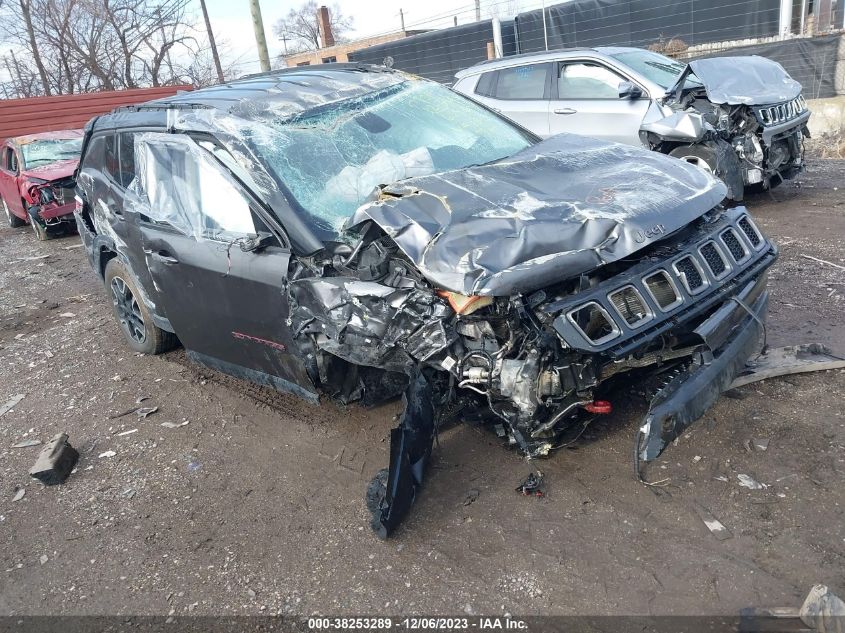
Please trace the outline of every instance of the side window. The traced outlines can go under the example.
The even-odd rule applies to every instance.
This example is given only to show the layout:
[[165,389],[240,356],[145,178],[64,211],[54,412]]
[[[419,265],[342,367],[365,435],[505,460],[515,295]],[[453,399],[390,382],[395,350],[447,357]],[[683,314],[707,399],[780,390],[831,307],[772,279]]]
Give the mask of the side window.
[[18,162],[16,153],[12,147],[8,147],[4,149],[4,154],[3,167],[8,171],[17,174],[18,172]]
[[495,71],[491,71],[482,74],[477,82],[474,93],[483,96],[493,96],[493,90],[494,80],[496,73]]
[[547,94],[546,90],[548,74],[551,63],[542,64],[531,64],[508,68],[497,71],[493,97],[498,99],[513,100],[543,100]]
[[105,143],[103,168],[107,175],[113,180],[118,181],[119,165],[119,160],[116,136],[114,133],[109,133],[104,137]]
[[558,83],[558,99],[619,99],[619,83],[624,79],[603,66],[595,64],[580,62],[564,63],[559,66]]
[[105,152],[106,138],[102,136],[94,136],[89,141],[84,158],[82,160],[81,171],[89,170],[100,171],[103,167]]
[[130,132],[123,132],[118,134],[118,147],[119,151],[118,158],[118,167],[116,177],[118,183],[125,188],[129,187],[135,178],[135,163],[134,142],[135,134]]
[[188,137],[179,135],[155,134],[145,134],[135,137],[138,178],[137,189],[145,203],[145,215],[155,222],[166,223],[184,234],[199,238],[229,241],[238,237],[268,231],[267,227],[253,213],[250,200],[212,156]]

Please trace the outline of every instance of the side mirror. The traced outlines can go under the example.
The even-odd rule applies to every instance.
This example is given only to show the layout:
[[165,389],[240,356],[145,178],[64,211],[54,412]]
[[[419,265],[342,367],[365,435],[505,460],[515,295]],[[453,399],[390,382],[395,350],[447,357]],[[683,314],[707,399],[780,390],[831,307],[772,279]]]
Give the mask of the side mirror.
[[640,98],[643,94],[642,89],[634,83],[627,81],[620,81],[618,88],[618,94],[620,99],[635,99]]

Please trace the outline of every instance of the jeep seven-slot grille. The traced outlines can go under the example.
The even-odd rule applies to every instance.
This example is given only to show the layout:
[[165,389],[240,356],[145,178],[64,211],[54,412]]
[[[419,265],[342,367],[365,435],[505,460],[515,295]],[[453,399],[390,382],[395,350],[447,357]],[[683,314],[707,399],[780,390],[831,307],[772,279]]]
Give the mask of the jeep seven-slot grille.
[[721,239],[727,248],[734,260],[739,263],[745,260],[748,255],[747,250],[736,233],[734,229],[728,229],[721,234]]
[[599,350],[611,347],[633,349],[654,332],[663,332],[672,327],[674,315],[693,314],[697,303],[706,308],[719,298],[721,288],[768,266],[777,255],[774,249],[764,252],[768,243],[752,221],[743,214],[736,214],[717,228],[699,236],[695,243],[682,244],[670,261],[650,258],[639,264],[640,269],[625,282],[614,283],[611,277],[591,289],[582,291],[570,297],[552,301],[543,308],[546,313],[558,315],[554,322],[555,329],[565,342],[574,348]]
[[674,266],[687,290],[691,294],[695,294],[703,289],[705,286],[704,280],[697,266],[691,256],[686,256],[677,261]]
[[763,243],[762,237],[746,215],[737,222],[737,226],[741,229],[755,249],[759,249]]
[[767,126],[774,125],[786,122],[796,118],[806,111],[806,103],[803,97],[799,95],[799,97],[783,103],[775,105],[758,108],[757,111],[760,122]]
[[718,279],[725,275],[728,271],[728,267],[721,253],[713,241],[705,243],[699,251],[704,258],[707,265],[714,277]]

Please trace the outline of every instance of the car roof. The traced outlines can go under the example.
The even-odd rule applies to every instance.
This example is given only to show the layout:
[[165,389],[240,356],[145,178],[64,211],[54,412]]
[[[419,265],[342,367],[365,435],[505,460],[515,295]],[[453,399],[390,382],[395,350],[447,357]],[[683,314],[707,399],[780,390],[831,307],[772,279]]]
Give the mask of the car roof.
[[83,137],[83,131],[79,129],[52,131],[23,135],[6,139],[6,142],[19,146],[27,145],[40,140],[66,140]]
[[364,95],[379,88],[373,86],[374,81],[381,79],[381,83],[400,83],[409,77],[405,73],[382,66],[354,63],[331,63],[310,66],[294,67],[245,76],[232,81],[193,91],[185,91],[172,96],[135,105],[121,107],[93,122],[94,129],[98,129],[150,123],[161,120],[167,110],[179,109],[184,110],[210,108],[243,114],[243,103],[264,104],[269,110],[278,105],[280,110],[298,113],[306,112],[340,99]]
[[543,51],[524,53],[483,61],[459,72],[454,76],[458,79],[488,70],[507,67],[517,64],[534,62],[551,61],[572,56],[581,53],[597,53],[601,55],[612,55],[624,52],[643,50],[635,47],[574,47]]

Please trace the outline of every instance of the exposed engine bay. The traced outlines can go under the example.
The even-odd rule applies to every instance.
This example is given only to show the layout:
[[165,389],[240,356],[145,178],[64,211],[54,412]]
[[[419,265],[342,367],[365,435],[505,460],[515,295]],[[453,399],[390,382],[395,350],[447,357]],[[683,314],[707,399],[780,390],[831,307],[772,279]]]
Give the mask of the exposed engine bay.
[[[422,481],[435,430],[459,413],[462,420],[474,418],[492,425],[497,434],[529,458],[545,457],[558,446],[562,434],[579,427],[584,415],[609,413],[612,405],[601,397],[606,383],[635,372],[640,380],[655,376],[659,387],[651,413],[660,416],[659,407],[725,350],[733,326],[747,319],[757,328],[766,300],[765,271],[777,255],[742,209],[715,210],[668,238],[655,243],[633,257],[522,296],[470,296],[436,289],[416,271],[414,264],[373,221],[361,225],[355,244],[339,244],[324,258],[306,262],[290,277],[291,326],[316,385],[341,400],[373,402],[405,392],[405,414],[392,436],[390,470],[377,475],[368,494],[375,532],[388,536],[410,506]],[[668,417],[647,421],[637,436],[637,456],[649,461],[703,412],[726,384],[715,384],[685,410],[671,406]],[[756,334],[743,344],[745,354],[760,343]]]
[[729,187],[728,199],[742,201],[744,188],[751,185],[766,189],[796,175],[804,165],[804,138],[809,136],[807,125],[810,114],[801,92],[801,86],[789,77],[779,64],[760,57],[747,57],[739,64],[732,63],[731,58],[713,58],[692,61],[659,107],[654,105],[645,118],[641,130],[641,138],[648,147],[691,162],[716,174]]

